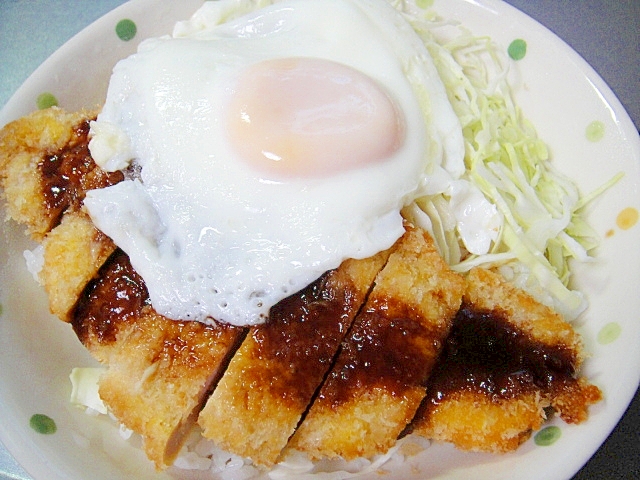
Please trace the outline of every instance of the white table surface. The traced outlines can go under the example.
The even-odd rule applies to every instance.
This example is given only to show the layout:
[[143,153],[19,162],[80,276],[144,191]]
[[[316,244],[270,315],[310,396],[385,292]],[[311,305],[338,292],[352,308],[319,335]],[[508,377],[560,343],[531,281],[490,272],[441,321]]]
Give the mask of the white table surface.
[[[584,0],[580,1],[538,0],[506,0],[511,4],[537,20],[555,33],[576,50],[605,80],[627,110],[636,126],[640,128],[640,0]],[[33,70],[69,38],[102,15],[124,2],[120,0],[55,0],[0,0],[0,108]],[[581,471],[575,476],[573,480],[618,479],[640,478],[640,395],[637,393],[628,411],[607,441]],[[0,443],[0,479],[30,480],[29,476]]]

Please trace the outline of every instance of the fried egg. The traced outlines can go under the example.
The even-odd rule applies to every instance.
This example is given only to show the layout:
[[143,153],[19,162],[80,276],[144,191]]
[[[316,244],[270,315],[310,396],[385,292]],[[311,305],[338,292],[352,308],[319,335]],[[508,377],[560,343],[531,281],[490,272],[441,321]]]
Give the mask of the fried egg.
[[230,18],[230,12],[249,9],[255,2],[226,0],[206,3],[190,20],[177,25],[172,36],[144,40],[136,54],[119,62],[114,69],[103,110],[92,125],[91,155],[106,170],[124,169],[128,180],[87,194],[85,206],[96,226],[129,255],[132,265],[144,279],[155,311],[172,319],[225,322],[239,326],[264,322],[272,305],[304,287],[346,259],[368,257],[391,246],[404,233],[400,209],[427,188],[430,171],[438,167],[457,177],[464,171],[461,130],[425,46],[398,12],[383,0],[285,0]]

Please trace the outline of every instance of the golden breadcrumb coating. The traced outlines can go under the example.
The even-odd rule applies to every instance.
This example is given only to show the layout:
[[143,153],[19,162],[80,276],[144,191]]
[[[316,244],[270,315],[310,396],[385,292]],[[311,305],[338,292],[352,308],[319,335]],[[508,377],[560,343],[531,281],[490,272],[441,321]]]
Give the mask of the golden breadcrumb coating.
[[[124,178],[122,172],[107,173],[95,165],[88,149],[88,126],[95,113],[87,111],[70,113],[54,107],[25,116],[0,129],[0,186],[7,205],[7,217],[23,224],[32,238],[43,243],[44,265],[39,277],[48,293],[52,313],[71,324],[78,338],[95,358],[108,367],[99,384],[99,394],[113,415],[128,428],[143,436],[146,455],[161,469],[171,464],[196,419],[206,436],[229,451],[252,459],[255,464],[269,466],[294,449],[304,451],[312,458],[339,456],[349,459],[383,452],[408,430],[431,439],[451,442],[463,449],[496,452],[512,451],[544,424],[547,413],[553,411],[569,424],[587,420],[589,406],[603,398],[599,389],[578,373],[585,356],[579,335],[560,316],[490,271],[474,268],[464,280],[448,268],[436,252],[429,235],[407,225],[407,234],[391,250],[363,260],[349,260],[273,308],[268,323],[250,329],[169,320],[152,309],[144,283],[131,266],[127,256],[94,226],[81,207],[86,190],[117,184]],[[443,370],[458,320],[470,311],[498,318],[498,326],[530,350],[550,352],[550,358],[571,374],[549,375],[530,382],[530,373],[509,383],[507,389],[486,391],[476,385],[446,382],[466,370]],[[409,429],[402,432],[417,410]]]
[[[459,328],[461,332],[478,319],[487,322],[474,327],[466,333],[477,338],[456,337],[451,357],[444,356],[429,383],[430,390],[413,423],[413,432],[434,439],[453,443],[461,449],[477,451],[504,452],[513,450],[530,437],[531,433],[542,426],[550,406],[564,421],[577,424],[587,418],[589,405],[601,400],[601,391],[578,374],[584,357],[581,340],[570,324],[550,308],[537,302],[528,294],[508,283],[497,273],[477,267],[471,271],[466,279],[466,288],[463,304],[447,342],[451,342]],[[476,320],[469,316],[459,316],[462,311],[476,312]],[[466,358],[470,360],[469,366],[452,359]],[[486,358],[479,355],[486,348]],[[480,366],[473,362],[484,362]]]
[[72,142],[75,134],[74,129],[78,124],[92,117],[93,113],[84,111],[69,113],[56,107],[37,111],[6,125],[0,132],[0,185],[4,191],[4,195],[7,200],[7,215],[27,227],[27,231],[35,240],[41,240],[59,218],[47,206],[42,187],[42,171],[37,167],[44,157],[63,148]]
[[419,434],[431,439],[453,443],[462,450],[502,453],[514,450],[531,436],[532,431],[540,429],[546,419],[544,408],[549,406],[548,400],[542,397],[539,392],[528,392],[512,399],[495,399],[470,391],[458,391],[439,404],[438,408],[431,410],[414,433]]
[[467,277],[467,288],[465,296],[465,300],[478,308],[492,311],[497,310],[503,312],[514,326],[532,338],[547,345],[561,345],[569,349],[580,365],[583,359],[581,339],[570,324],[548,306],[542,304],[522,290],[505,281],[501,275],[492,271],[481,268],[475,268],[470,271]]
[[[89,112],[68,113],[61,109],[53,108],[33,113],[4,127],[0,132],[0,175],[9,217],[25,225],[34,239],[42,242],[44,262],[39,278],[48,294],[51,312],[71,323],[79,338],[94,357],[109,367],[100,382],[100,396],[111,412],[123,424],[143,437],[145,452],[158,468],[164,468],[172,463],[212,386],[221,374],[243,331],[238,329],[187,322],[175,322],[160,316],[149,306],[146,289],[129,265],[125,255],[117,251],[112,241],[96,229],[81,207],[84,192],[91,188],[100,188],[121,180],[122,174],[108,174],[95,165],[88,152],[88,122],[94,115]],[[119,257],[123,266],[110,281],[105,282],[103,267],[110,257]],[[102,289],[99,299],[90,295],[101,283]]]
[[[160,469],[171,465],[196,421],[198,413],[212,386],[221,374],[227,359],[240,336],[241,330],[219,326],[209,327],[197,322],[178,322],[166,319],[147,306],[136,320],[120,329],[119,335],[127,340],[117,341],[108,352],[102,351],[99,356],[107,355],[108,370],[99,381],[99,394],[109,409],[124,426],[142,435],[146,454]],[[100,347],[87,345],[94,353],[96,348],[105,348],[103,343]],[[122,347],[114,345],[127,342]]]
[[95,227],[88,216],[82,210],[64,215],[60,224],[47,234],[42,243],[44,250],[44,264],[39,277],[47,293],[51,312],[66,322],[70,321],[72,310],[85,287],[116,248],[112,241]]
[[117,251],[108,261],[95,279],[90,283],[76,307],[72,323],[78,337],[93,356],[109,367],[99,382],[99,396],[120,422],[143,437],[145,453],[160,469],[172,463],[210,390],[219,377],[243,333],[242,329],[221,325],[207,325],[197,322],[182,322],[170,320],[156,313],[150,306],[142,280],[131,267],[125,254]]
[[498,273],[478,268],[471,271],[467,280],[466,300],[478,308],[503,312],[515,328],[522,330],[532,339],[550,347],[558,349],[571,358],[574,376],[563,381],[553,382],[546,393],[551,405],[564,421],[571,423],[578,423],[588,419],[588,406],[601,400],[602,394],[597,387],[589,384],[586,379],[578,377],[580,368],[585,358],[581,337],[573,328],[571,324],[565,321],[560,314],[534,300],[530,295],[505,281]]
[[408,226],[407,231],[397,244],[387,263],[376,278],[374,287],[365,306],[354,322],[351,332],[342,344],[341,354],[307,415],[290,442],[290,448],[305,451],[311,459],[340,456],[349,460],[362,456],[369,457],[384,452],[394,444],[398,436],[412,419],[425,393],[425,384],[461,302],[464,283],[462,277],[451,271],[437,252],[435,245],[428,233]]
[[295,428],[332,361],[339,344],[365,298],[375,276],[385,263],[388,253],[384,252],[371,258],[362,260],[348,260],[303,291],[281,302],[271,309],[269,320],[265,324],[252,328],[198,418],[205,437],[213,440],[224,449],[252,459],[255,464],[270,466],[275,462]]

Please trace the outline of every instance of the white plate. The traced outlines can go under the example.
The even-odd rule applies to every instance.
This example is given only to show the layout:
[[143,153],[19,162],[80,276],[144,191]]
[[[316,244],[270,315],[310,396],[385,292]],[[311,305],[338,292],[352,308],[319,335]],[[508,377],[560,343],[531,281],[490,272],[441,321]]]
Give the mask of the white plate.
[[[569,426],[557,421],[563,435],[551,446],[541,447],[531,440],[514,453],[500,456],[463,453],[445,445],[433,446],[410,463],[405,470],[383,478],[419,478],[562,479],[569,478],[591,457],[621,417],[638,386],[640,375],[640,324],[636,318],[640,307],[640,225],[624,230],[616,224],[616,216],[628,206],[640,211],[640,139],[626,112],[599,76],[570,48],[549,31],[509,5],[496,0],[437,0],[434,7],[446,18],[457,19],[476,34],[488,34],[505,49],[516,38],[527,40],[527,55],[517,63],[512,75],[518,103],[551,149],[556,164],[588,192],[619,171],[626,172],[625,178],[591,207],[590,220],[603,239],[596,261],[579,272],[577,285],[589,296],[590,308],[581,319],[579,329],[592,356],[586,363],[586,374],[603,389],[605,400],[591,409],[590,419],[581,426]],[[69,327],[49,315],[45,295],[26,271],[21,251],[32,246],[14,224],[4,224],[0,241],[0,351],[3,355],[0,376],[0,439],[33,477],[39,480],[76,479],[89,475],[96,480],[119,478],[154,479],[171,478],[170,473],[157,474],[139,449],[122,440],[111,422],[89,416],[69,405],[69,374],[73,367],[95,365]],[[0,113],[0,125],[29,112],[36,98],[45,91],[54,94],[60,105],[70,110],[100,105],[113,63],[132,52],[138,39],[169,32],[174,21],[187,18],[200,4],[200,0],[169,2],[158,0],[138,0],[119,7],[77,35],[54,54],[23,85]],[[38,435],[28,425],[33,413],[43,413],[54,419],[59,429],[54,435]],[[114,33],[114,26],[122,19],[132,19],[138,28],[135,41],[123,42]],[[595,143],[587,139],[586,129],[594,120],[604,126],[604,137]],[[604,328],[621,332],[610,344],[597,340]]]

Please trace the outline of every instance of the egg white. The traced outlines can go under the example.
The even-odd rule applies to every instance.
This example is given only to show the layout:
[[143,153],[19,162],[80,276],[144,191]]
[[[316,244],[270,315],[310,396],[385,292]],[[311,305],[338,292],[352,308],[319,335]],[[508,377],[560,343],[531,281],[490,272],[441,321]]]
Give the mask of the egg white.
[[[88,194],[84,203],[94,223],[128,254],[135,269],[145,280],[153,307],[168,318],[209,322],[213,319],[239,326],[264,322],[270,307],[349,258],[365,258],[391,246],[403,232],[400,209],[418,195],[428,181],[427,171],[435,165],[447,167],[456,176],[462,161],[462,141],[459,126],[424,45],[397,12],[382,0],[287,0],[216,25],[232,2],[206,2],[190,23],[179,24],[173,36],[143,41],[138,52],[115,66],[103,112],[99,115],[91,148],[97,160],[121,166],[123,150],[99,148],[110,142],[99,133],[116,131],[120,143],[139,168],[140,176]],[[385,161],[319,178],[270,178],[236,158],[222,127],[225,106],[243,69],[262,60],[306,56],[337,62],[359,70],[383,86],[402,111],[406,136],[402,147]]]

